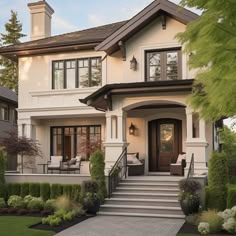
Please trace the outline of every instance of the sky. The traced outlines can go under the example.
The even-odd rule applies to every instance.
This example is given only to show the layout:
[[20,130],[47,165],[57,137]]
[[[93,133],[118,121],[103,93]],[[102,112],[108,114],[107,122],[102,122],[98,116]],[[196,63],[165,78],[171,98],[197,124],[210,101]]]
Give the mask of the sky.
[[[92,27],[111,23],[126,20],[130,18],[136,14],[153,1],[154,0],[84,0],[46,0],[51,6],[55,11],[52,20],[52,35],[56,35]],[[9,19],[11,10],[17,11],[18,15],[18,18],[23,25],[23,33],[29,36],[30,30],[30,19],[29,10],[27,6],[28,2],[35,2],[38,0],[0,0],[0,32],[5,32],[4,25]],[[170,0],[173,2],[178,4],[180,0]],[[29,39],[27,36],[24,40],[25,41]]]

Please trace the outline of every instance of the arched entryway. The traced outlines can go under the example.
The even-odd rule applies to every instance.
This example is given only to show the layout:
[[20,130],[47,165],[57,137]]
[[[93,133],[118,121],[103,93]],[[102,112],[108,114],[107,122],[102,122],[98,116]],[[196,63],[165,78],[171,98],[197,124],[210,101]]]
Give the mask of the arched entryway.
[[182,152],[182,121],[177,119],[171,119],[167,118],[165,119],[158,119],[149,121],[148,126],[148,148],[149,168],[149,172],[165,172],[170,170],[170,163],[176,163],[178,156],[178,154]]

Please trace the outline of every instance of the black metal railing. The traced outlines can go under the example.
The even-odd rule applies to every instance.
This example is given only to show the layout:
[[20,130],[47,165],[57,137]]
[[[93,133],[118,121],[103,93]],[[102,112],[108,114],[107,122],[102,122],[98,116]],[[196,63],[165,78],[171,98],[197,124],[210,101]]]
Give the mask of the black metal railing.
[[120,181],[122,179],[127,177],[127,148],[124,148],[124,149],[120,156],[112,168],[109,172],[108,175],[108,197],[110,198],[114,189],[116,188]]
[[188,172],[187,179],[191,178],[194,174],[194,154],[192,154],[190,163]]

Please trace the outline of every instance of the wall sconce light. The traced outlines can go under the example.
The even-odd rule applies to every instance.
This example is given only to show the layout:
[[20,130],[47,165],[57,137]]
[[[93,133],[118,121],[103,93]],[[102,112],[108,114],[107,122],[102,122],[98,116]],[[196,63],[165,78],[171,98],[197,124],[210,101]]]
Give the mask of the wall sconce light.
[[135,57],[133,56],[132,60],[130,62],[130,69],[134,71],[138,70],[137,69],[137,61]]
[[129,134],[131,135],[135,135],[135,131],[136,129],[133,123],[132,122],[129,128]]

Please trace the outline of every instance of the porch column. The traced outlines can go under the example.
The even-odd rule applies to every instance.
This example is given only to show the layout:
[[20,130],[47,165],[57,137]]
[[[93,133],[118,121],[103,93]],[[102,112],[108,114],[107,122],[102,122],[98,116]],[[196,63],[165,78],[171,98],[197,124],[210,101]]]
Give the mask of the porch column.
[[123,150],[127,145],[126,140],[126,134],[125,130],[126,118],[126,113],[122,111],[119,112],[109,111],[106,114],[106,139],[104,144],[105,150],[105,159],[106,169],[105,173],[108,174],[109,171],[115,163],[121,154]]
[[185,169],[185,176],[188,173],[191,160],[192,154],[194,154],[194,173],[197,174],[202,174],[207,172],[208,168],[206,167],[207,153],[206,151],[208,144],[206,140],[206,122],[202,119],[199,120],[199,128],[198,133],[199,131],[199,136],[197,137],[193,137],[193,111],[190,107],[186,107],[186,126],[187,130],[186,147],[186,156],[187,166]]

